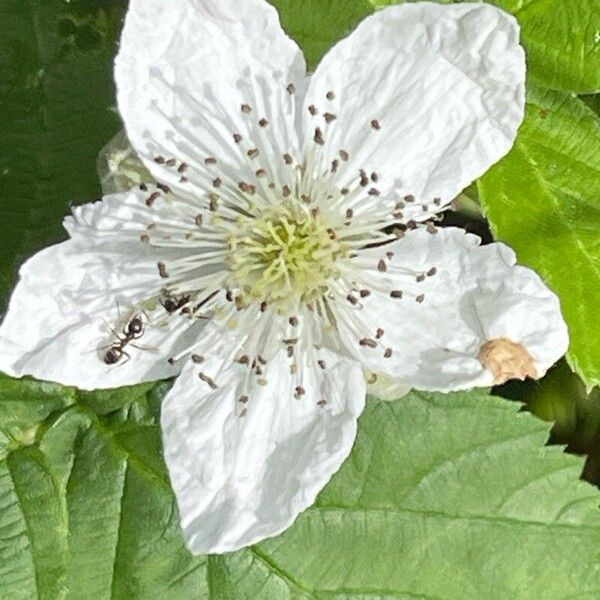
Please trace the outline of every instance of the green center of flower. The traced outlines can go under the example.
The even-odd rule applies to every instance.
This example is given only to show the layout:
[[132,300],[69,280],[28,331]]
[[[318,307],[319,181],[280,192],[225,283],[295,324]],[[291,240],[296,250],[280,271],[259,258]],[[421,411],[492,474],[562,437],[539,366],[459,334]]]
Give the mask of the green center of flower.
[[327,292],[332,279],[339,275],[337,260],[348,255],[348,247],[337,240],[335,231],[317,211],[307,212],[301,208],[286,206],[259,219],[246,218],[240,221],[238,233],[230,237],[229,244],[228,265],[238,284],[250,300],[263,300],[284,309],[295,303],[302,302],[309,303]]

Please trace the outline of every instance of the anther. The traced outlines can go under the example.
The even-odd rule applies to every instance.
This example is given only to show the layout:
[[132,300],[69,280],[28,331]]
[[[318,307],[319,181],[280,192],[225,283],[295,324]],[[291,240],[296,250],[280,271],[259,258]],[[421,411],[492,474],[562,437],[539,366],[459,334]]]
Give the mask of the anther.
[[238,186],[239,186],[240,190],[246,193],[253,194],[256,192],[256,188],[254,185],[244,182],[239,182]]
[[213,157],[209,157],[204,160],[206,165],[213,165],[217,163],[217,160]]
[[384,331],[382,328],[378,328],[376,332],[376,339],[381,339],[383,336],[385,332]]
[[286,198],[290,196],[291,194],[291,190],[289,186],[288,185],[284,185],[282,189],[282,193],[284,198]]
[[249,398],[247,395],[242,395],[238,400],[239,403],[244,404],[248,402]]
[[327,112],[323,114],[324,121],[325,120],[328,124],[330,123],[337,119],[337,116],[331,113]]
[[238,144],[243,140],[243,137],[239,134],[235,133],[237,134],[233,134],[233,138],[235,143]]
[[352,219],[354,214],[352,208],[351,210],[350,208],[346,210],[346,219],[348,220]]
[[287,349],[287,355],[289,358],[293,357],[294,351],[294,347],[292,346],[288,346]]
[[178,173],[183,173],[188,169],[188,165],[185,163],[181,163],[181,164],[178,169]]
[[326,95],[327,100],[333,100],[335,97],[335,93],[332,91],[328,91]]
[[334,159],[331,164],[331,171],[332,173],[336,173],[338,169],[339,165],[339,161],[335,159]]
[[210,377],[202,372],[199,373],[199,378],[203,381],[208,384],[210,388],[214,390],[218,389],[218,386],[214,380]]
[[283,155],[284,161],[287,165],[291,165],[293,162],[293,160],[290,154],[287,153]]
[[167,185],[163,183],[157,182],[157,188],[158,188],[164,192],[167,193],[171,193],[171,188]]
[[391,298],[397,299],[401,299],[403,295],[403,291],[399,290],[392,290],[390,293]]
[[301,396],[305,395],[306,391],[305,390],[302,386],[296,386],[295,391],[296,398],[297,397],[301,397]]
[[374,187],[369,190],[368,194],[372,196],[380,196],[381,192],[376,188],[375,189]]
[[215,188],[219,188],[222,184],[222,180],[219,178],[215,178],[212,183]]
[[298,324],[298,318],[294,316],[291,316],[288,320],[289,324],[293,327],[296,327]]
[[261,118],[258,123],[261,128],[268,126],[269,122],[266,118]]
[[212,212],[216,212],[218,209],[218,199],[219,197],[215,194],[210,194],[209,197],[209,210]]
[[150,239],[148,235],[144,234],[140,236],[140,241],[144,243],[148,243]]
[[160,192],[154,192],[146,199],[145,204],[149,207],[151,207],[154,203],[160,196]]
[[296,90],[294,84],[290,83],[287,87],[286,89],[288,93],[288,94],[292,95]]
[[196,354],[192,354],[191,357],[192,361],[197,364],[201,364],[205,360],[203,356]]
[[166,160],[164,157],[160,156],[156,156],[154,159],[154,162],[158,164],[165,164]]
[[391,348],[387,348],[384,353],[384,358],[389,358],[391,357],[393,352]]
[[322,408],[323,407],[327,404],[327,401],[323,399],[319,400],[316,404]]
[[431,277],[437,273],[437,269],[436,267],[432,267],[427,273],[427,276]]
[[423,294],[416,296],[416,302],[418,303],[422,303],[424,301],[425,297],[425,295]]
[[247,114],[251,112],[252,110],[251,106],[247,104],[242,104],[241,107],[242,112]]
[[344,195],[350,194],[349,193],[349,189],[347,188],[342,188],[341,190],[341,194]]
[[414,196],[409,194],[410,195],[405,195],[404,198],[405,202],[411,203],[415,201],[415,197]]
[[359,293],[361,297],[361,298],[365,298],[369,296],[370,296],[371,292],[367,289],[361,289]]
[[377,343],[375,340],[368,338],[363,338],[359,341],[359,345],[364,347],[375,348],[377,347]]
[[170,158],[172,159],[167,160],[165,164],[169,167],[173,167],[175,166],[177,162],[175,158]]
[[163,262],[158,262],[157,265],[158,271],[161,278],[169,278],[169,275]]
[[139,190],[142,191],[148,191],[148,186],[144,183],[143,183],[139,185]]
[[347,162],[349,159],[349,154],[345,149],[344,151],[343,149],[339,151],[340,158],[345,162]]
[[254,159],[258,157],[260,153],[260,152],[258,148],[254,148],[249,150],[248,149],[247,155],[249,158]]
[[416,282],[420,283],[421,282],[425,280],[425,275],[423,274],[418,274],[420,275],[416,276]]
[[369,179],[365,171],[361,169],[360,172],[360,186],[365,187],[369,185]]
[[440,206],[441,202],[442,202],[441,198],[437,197],[433,199],[433,201],[434,205],[439,206]]
[[427,232],[433,235],[437,234],[437,228],[431,223],[427,223],[426,228]]
[[374,130],[380,130],[381,128],[381,126],[378,120],[374,119],[370,122],[371,126]]
[[266,311],[268,307],[268,303],[266,301],[262,301],[260,304],[259,308],[261,313],[267,312]]
[[347,301],[354,306],[358,304],[358,299],[351,294],[348,294],[346,298]]
[[371,181],[375,183],[378,181],[379,177],[377,173],[376,172],[372,172],[371,175]]
[[200,227],[203,223],[203,215],[201,214],[197,214],[194,220],[196,225]]
[[244,355],[240,357],[235,361],[242,365],[249,365],[250,363],[249,357],[246,355]]
[[263,177],[267,175],[267,174],[266,170],[261,168],[262,169],[258,169],[255,174],[256,174],[257,177]]
[[326,362],[324,360],[320,359],[317,362],[317,363],[322,370],[326,369]]
[[378,262],[377,267],[378,271],[382,272],[386,272],[387,270],[387,266],[384,260],[382,259],[381,258]]
[[313,116],[317,115],[318,114],[318,110],[314,105],[310,105],[308,108],[309,113]]
[[315,130],[314,139],[315,143],[319,144],[320,145],[324,145],[325,141],[324,140],[323,134],[320,128],[317,127]]

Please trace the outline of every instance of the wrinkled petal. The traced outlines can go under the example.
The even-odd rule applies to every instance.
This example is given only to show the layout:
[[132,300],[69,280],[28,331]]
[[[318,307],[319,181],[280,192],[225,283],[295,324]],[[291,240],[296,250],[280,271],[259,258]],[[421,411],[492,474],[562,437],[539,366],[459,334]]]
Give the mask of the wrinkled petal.
[[364,251],[356,258],[357,288],[370,291],[358,303],[336,310],[338,344],[373,372],[382,372],[418,389],[445,391],[492,385],[498,378],[480,361],[480,351],[487,342],[504,338],[523,347],[533,359],[533,375],[539,377],[566,352],[568,345],[567,329],[561,314],[559,300],[532,270],[515,265],[515,254],[501,243],[479,246],[480,238],[455,228],[440,228],[435,236],[420,227],[394,243]]
[[[281,28],[276,10],[264,0],[247,0],[241,3],[233,0],[180,0],[168,3],[161,0],[131,0],[115,68],[119,107],[130,141],[155,177],[183,193],[207,189],[216,178],[232,188],[243,182],[260,186],[269,182],[281,183],[286,166],[281,157],[285,153],[296,154],[296,92],[289,93],[295,88],[301,98],[305,73],[304,57],[296,44],[286,36]],[[261,167],[267,171],[267,177],[256,177],[255,173]],[[260,153],[258,158],[248,154],[255,149]],[[241,135],[241,141],[235,142],[234,135]]]
[[313,503],[317,494],[348,456],[356,435],[357,419],[363,409],[365,400],[365,384],[360,365],[330,352],[326,354],[328,365],[326,371],[303,364],[306,394],[294,398],[294,381],[284,352],[280,351],[265,366],[264,381],[256,380],[247,373],[248,369],[234,362],[235,346],[227,345],[221,341],[208,338],[196,351],[206,359],[200,364],[190,361],[165,399],[162,410],[162,426],[165,458],[178,502],[182,525],[188,548],[195,553],[218,553],[232,551],[277,534],[287,528],[301,511]]
[[[0,328],[0,369],[13,376],[29,375],[85,389],[110,388],[170,377],[179,371],[178,366],[169,364],[168,359],[184,350],[197,340],[204,325],[202,321],[192,321],[173,314],[168,318],[156,299],[164,282],[157,272],[157,260],[178,255],[178,249],[158,249],[140,241],[140,234],[146,231],[143,211],[147,210],[141,193],[109,195],[104,201],[75,208],[73,217],[66,218],[65,224],[72,236],[71,240],[45,249],[26,262],[20,270],[20,280],[11,298],[8,312]],[[137,315],[143,320],[144,333],[124,348],[126,353],[116,365],[106,365],[103,356],[123,331],[129,320]],[[151,217],[157,219],[157,209]]]
[[[347,188],[351,193],[348,199],[363,207],[372,188],[382,196],[371,202],[394,201],[404,196],[413,196],[416,200],[404,210],[404,219],[424,220],[449,201],[509,151],[524,114],[525,57],[519,42],[519,28],[515,18],[487,4],[462,4],[449,6],[420,2],[386,8],[365,19],[350,36],[339,43],[324,57],[309,85],[303,115],[307,136],[307,153],[313,156],[315,177],[329,169],[335,159],[339,164],[332,180],[338,189]],[[376,173],[376,181],[365,180],[363,189],[359,186],[361,168],[368,175]],[[322,131],[321,143],[315,143],[312,133],[318,127]],[[325,120],[327,112],[337,118],[328,124]],[[347,152],[346,163],[341,157],[340,150]]]

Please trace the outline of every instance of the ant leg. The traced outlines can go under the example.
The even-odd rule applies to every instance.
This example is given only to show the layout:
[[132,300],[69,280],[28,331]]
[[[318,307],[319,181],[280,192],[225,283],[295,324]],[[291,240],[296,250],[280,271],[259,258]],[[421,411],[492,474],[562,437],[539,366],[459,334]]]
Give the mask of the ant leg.
[[116,338],[119,338],[120,336],[117,332],[110,324],[102,315],[99,315],[99,317],[103,322],[104,324]]
[[128,345],[139,350],[155,353],[159,352],[157,347],[152,347],[142,346],[131,343]]
[[121,362],[120,362],[118,366],[122,366],[131,360],[131,357],[129,353],[127,353],[123,348],[122,350],[122,354],[125,358],[125,360]]

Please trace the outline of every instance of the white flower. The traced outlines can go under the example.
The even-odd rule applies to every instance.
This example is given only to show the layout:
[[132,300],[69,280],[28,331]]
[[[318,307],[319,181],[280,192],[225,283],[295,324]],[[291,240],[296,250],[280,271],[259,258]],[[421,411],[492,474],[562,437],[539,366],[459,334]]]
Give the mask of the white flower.
[[65,224],[71,240],[42,251],[25,264],[0,333],[0,368],[15,376],[27,374],[92,390],[180,375],[162,406],[164,450],[188,546],[194,552],[227,552],[281,532],[309,505],[350,452],[365,399],[365,371],[376,372],[421,389],[451,390],[490,385],[510,377],[539,377],[566,351],[567,335],[557,299],[531,270],[515,266],[515,254],[501,243],[481,247],[479,238],[454,228],[436,229],[431,220],[468,184],[510,149],[523,116],[525,67],[515,19],[485,4],[406,4],[376,12],[327,54],[313,76],[307,78],[302,52],[281,30],[275,9],[262,0],[131,0],[116,66],[118,102],[131,143],[157,181],[76,209]]

